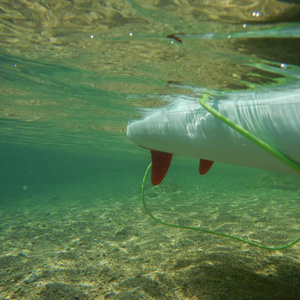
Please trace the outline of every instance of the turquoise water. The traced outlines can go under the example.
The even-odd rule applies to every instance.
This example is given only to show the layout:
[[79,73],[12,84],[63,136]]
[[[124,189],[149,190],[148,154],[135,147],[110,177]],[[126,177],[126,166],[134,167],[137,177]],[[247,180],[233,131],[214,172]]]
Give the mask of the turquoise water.
[[[150,160],[150,154],[129,141],[126,135],[127,122],[141,117],[140,109],[164,106],[163,95],[190,94],[184,86],[205,88],[216,91],[227,91],[265,86],[276,89],[282,81],[289,80],[286,73],[299,65],[299,5],[277,1],[235,2],[214,1],[127,1],[16,1],[0,3],[0,187],[1,243],[0,291],[1,299],[82,299],[169,299],[297,299],[300,283],[299,246],[271,253],[219,237],[167,228],[154,223],[143,211],[140,194],[143,175]],[[175,156],[168,174],[160,187],[153,188],[147,183],[146,198],[153,213],[166,221],[189,226],[201,226],[268,245],[278,246],[286,244],[299,237],[299,177],[216,163],[208,174],[200,177],[198,173],[198,159]],[[214,34],[208,40],[206,34]]]

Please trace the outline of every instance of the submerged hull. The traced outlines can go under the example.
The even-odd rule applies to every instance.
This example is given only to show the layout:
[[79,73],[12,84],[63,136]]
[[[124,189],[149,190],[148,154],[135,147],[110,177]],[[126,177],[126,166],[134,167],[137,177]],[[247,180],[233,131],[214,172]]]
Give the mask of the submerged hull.
[[[127,128],[127,136],[135,143],[146,148],[162,152],[200,158],[209,161],[215,161],[288,173],[299,174],[245,137],[218,119],[202,107],[198,101],[182,99],[175,103],[163,108],[155,110],[143,119],[130,123]],[[212,100],[207,102],[210,106],[288,157],[300,164],[300,89],[295,88],[278,91],[255,94],[248,92],[235,92],[223,100]]]

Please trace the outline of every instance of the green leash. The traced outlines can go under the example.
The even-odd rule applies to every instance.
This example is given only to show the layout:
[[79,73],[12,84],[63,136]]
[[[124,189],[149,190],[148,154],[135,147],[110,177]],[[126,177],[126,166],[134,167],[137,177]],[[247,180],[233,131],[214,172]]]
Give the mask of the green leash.
[[271,250],[278,250],[287,248],[297,243],[300,239],[300,237],[288,244],[280,247],[270,247],[257,244],[237,237],[218,232],[197,227],[184,226],[173,224],[168,223],[160,220],[154,216],[153,215],[148,208],[145,201],[144,192],[144,188],[146,179],[149,171],[152,165],[152,163],[150,163],[145,172],[142,184],[142,200],[144,209],[145,209],[149,216],[157,222],[164,225],[175,228],[185,229],[203,232],[229,238],[245,243],[250,244],[250,245],[264,249]]
[[[292,160],[281,153],[256,137],[252,134],[243,128],[236,124],[226,117],[205,103],[208,98],[208,95],[204,95],[199,101],[202,106],[208,111],[225,123],[261,147],[269,153],[293,169],[300,173],[300,164]],[[184,226],[173,224],[168,223],[160,220],[153,215],[148,208],[145,201],[144,193],[144,189],[147,176],[152,165],[152,163],[150,163],[145,172],[142,184],[142,198],[143,206],[146,211],[151,218],[157,222],[163,225],[175,228],[185,229],[203,232],[229,238],[260,248],[270,250],[279,250],[288,248],[300,241],[300,237],[288,244],[283,246],[277,247],[270,247],[257,244],[237,237],[222,233],[197,227]]]

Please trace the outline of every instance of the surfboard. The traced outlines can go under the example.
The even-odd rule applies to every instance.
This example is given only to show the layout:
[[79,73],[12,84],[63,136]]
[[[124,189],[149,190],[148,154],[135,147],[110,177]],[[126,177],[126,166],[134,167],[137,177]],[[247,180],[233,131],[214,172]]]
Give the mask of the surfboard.
[[[127,136],[136,144],[151,151],[152,163],[152,169],[151,180],[153,185],[158,185],[165,177],[172,159],[173,154],[200,158],[199,173],[203,175],[208,172],[214,162],[220,162],[286,173],[300,174],[271,155],[263,149],[217,118],[201,106],[196,97],[188,97],[179,95],[175,101],[164,107],[151,110],[140,120],[130,122],[127,127]],[[234,91],[216,96],[212,95],[207,102],[214,109],[297,163],[300,163],[300,88],[296,85],[284,88],[273,87],[257,91]]]

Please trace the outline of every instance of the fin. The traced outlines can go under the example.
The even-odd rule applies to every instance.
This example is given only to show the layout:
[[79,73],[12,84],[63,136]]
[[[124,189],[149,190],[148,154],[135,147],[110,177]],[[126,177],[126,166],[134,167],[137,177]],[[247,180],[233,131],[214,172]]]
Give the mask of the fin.
[[183,35],[186,33],[178,33],[176,34],[172,34],[167,36],[167,38],[171,38],[174,39],[180,43],[184,42],[178,37],[175,35]]
[[214,161],[207,160],[203,159],[200,159],[199,171],[200,175],[204,175],[205,174],[209,171],[212,166],[214,162]]
[[160,183],[164,178],[167,173],[168,170],[172,159],[173,154],[168,153],[150,149],[151,153],[152,162],[151,181],[154,186],[160,184]]

